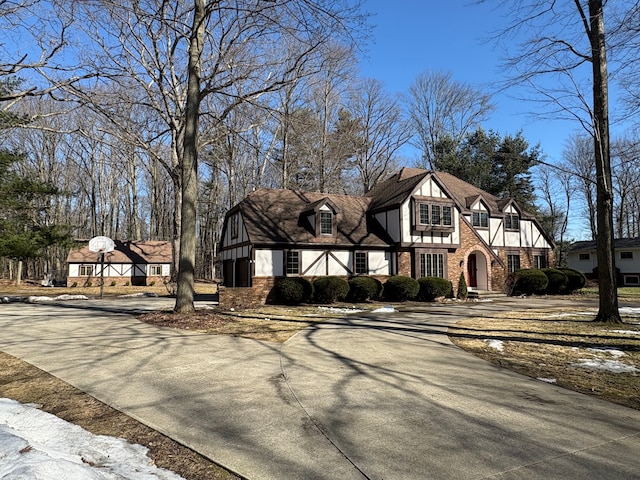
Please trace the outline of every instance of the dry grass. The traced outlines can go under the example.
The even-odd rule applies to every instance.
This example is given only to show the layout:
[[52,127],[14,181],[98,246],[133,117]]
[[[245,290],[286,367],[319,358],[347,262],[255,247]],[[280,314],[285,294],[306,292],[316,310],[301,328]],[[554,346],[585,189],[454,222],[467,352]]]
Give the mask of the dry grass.
[[137,317],[141,321],[158,326],[198,331],[203,333],[235,336],[273,342],[282,343],[300,331],[314,324],[336,315],[335,310],[309,306],[299,307],[264,306],[264,307],[247,310],[233,311],[218,309],[197,310],[194,314],[180,314],[170,311],[158,311],[144,314]]
[[154,430],[118,411],[100,402],[91,396],[75,388],[55,377],[29,364],[0,351],[0,397],[6,397],[25,403],[37,404],[40,408],[65,420],[78,425],[95,434],[124,438],[128,441],[146,446],[149,450],[149,456],[157,466],[171,470],[189,480],[231,480],[237,477],[200,455]]
[[[584,311],[557,309],[544,311],[531,311],[498,315],[493,318],[472,318],[461,321],[450,328],[449,335],[454,343],[465,350],[492,363],[535,378],[546,379],[560,386],[640,410],[640,318],[625,318],[625,324],[613,326],[589,321],[595,316],[595,311],[583,316]],[[587,360],[616,367],[635,367],[637,371],[621,372],[617,373],[608,369],[586,368],[578,365]],[[490,346],[490,341],[501,341],[502,351]],[[639,334],[621,333],[614,331],[633,331]]]
[[[5,281],[0,282],[0,295],[17,296],[44,296],[55,297],[61,295],[85,295],[91,298],[97,298],[100,294],[100,287],[96,286],[86,287],[82,286],[72,287],[43,287],[33,282],[24,282],[21,286],[16,287],[13,282]],[[142,293],[153,293],[159,296],[167,296],[169,293],[166,286],[162,283],[158,283],[152,286],[127,286],[120,284],[112,286],[107,282],[103,288],[103,293],[104,297],[110,297]],[[212,294],[217,293],[217,284],[211,283],[196,283],[195,290],[197,294]]]

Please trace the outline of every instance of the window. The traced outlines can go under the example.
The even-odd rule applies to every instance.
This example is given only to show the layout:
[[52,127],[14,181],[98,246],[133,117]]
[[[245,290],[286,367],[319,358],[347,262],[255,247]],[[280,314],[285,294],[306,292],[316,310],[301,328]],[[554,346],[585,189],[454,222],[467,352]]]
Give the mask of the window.
[[427,204],[419,204],[419,220],[420,224],[424,225],[428,225],[429,223],[429,205]]
[[238,225],[239,221],[237,213],[231,217],[230,222],[231,220],[231,238],[237,238],[238,236]]
[[476,227],[488,228],[488,213],[484,212],[473,212],[472,217],[472,225]]
[[330,212],[320,212],[320,233],[323,235],[333,235],[333,214]]
[[590,254],[588,253],[580,253],[579,256],[579,260],[582,261],[586,261],[590,260]]
[[508,271],[510,273],[512,273],[520,269],[520,255],[507,255]]
[[366,252],[356,252],[354,258],[354,274],[368,274],[368,256]]
[[438,253],[421,253],[419,258],[420,262],[420,276],[423,277],[427,276],[438,277],[444,278],[444,254]]
[[512,214],[507,214],[504,221],[505,225],[505,229],[510,230],[519,230],[519,219],[518,215]]
[[542,255],[534,255],[534,267],[535,269],[539,269],[546,268],[547,266],[546,256]]
[[418,217],[420,225],[425,225],[451,227],[452,225],[452,207],[447,205],[442,205],[423,203],[418,203]]
[[640,284],[640,276],[636,275],[625,275],[624,278],[624,284],[626,285],[630,285],[639,286]]
[[149,275],[152,276],[161,276],[162,274],[162,265],[150,265],[149,268]]
[[300,256],[298,251],[286,251],[286,274],[296,275],[300,273]]
[[624,252],[620,252],[620,258],[624,260],[625,259],[633,259],[633,252],[629,251],[622,251]]
[[93,265],[80,265],[79,268],[79,276],[89,276],[89,277],[93,275]]

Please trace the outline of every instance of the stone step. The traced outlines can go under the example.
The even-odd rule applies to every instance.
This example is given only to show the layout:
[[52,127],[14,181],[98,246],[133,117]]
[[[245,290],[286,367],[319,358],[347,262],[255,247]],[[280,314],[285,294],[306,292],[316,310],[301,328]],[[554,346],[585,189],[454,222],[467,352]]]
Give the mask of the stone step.
[[505,293],[497,291],[477,290],[468,290],[468,298],[473,299],[478,299],[497,298],[506,297]]

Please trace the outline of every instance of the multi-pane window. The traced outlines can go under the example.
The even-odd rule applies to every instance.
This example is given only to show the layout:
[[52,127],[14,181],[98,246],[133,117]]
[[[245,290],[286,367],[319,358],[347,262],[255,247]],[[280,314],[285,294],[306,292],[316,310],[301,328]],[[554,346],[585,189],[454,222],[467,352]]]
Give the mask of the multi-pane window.
[[320,233],[324,235],[329,235],[333,234],[333,214],[330,212],[320,212]]
[[472,226],[486,228],[488,227],[488,213],[486,212],[473,212],[472,217]]
[[418,212],[419,216],[419,222],[421,225],[444,226],[452,226],[452,206],[420,203]]
[[161,276],[162,274],[162,266],[160,265],[150,265],[149,268],[149,275],[154,276]]
[[542,255],[534,255],[534,268],[536,269],[547,268],[546,256]]
[[505,229],[510,230],[519,230],[519,219],[518,215],[508,214],[507,214],[504,221],[505,225]]
[[438,277],[444,278],[444,254],[438,253],[421,253],[419,258],[420,260],[420,276],[423,277],[427,276]]
[[93,274],[93,266],[91,265],[80,265],[79,268],[79,276],[92,276]]
[[300,255],[298,251],[286,251],[286,273],[295,275],[300,273]]
[[580,253],[579,256],[579,260],[584,261],[590,260],[590,254],[588,253]]
[[427,204],[419,204],[419,210],[420,224],[427,225],[429,224],[429,205]]
[[515,272],[515,271],[520,269],[520,255],[507,255],[508,272],[511,273]]
[[623,259],[633,259],[633,252],[631,251],[623,251],[621,252],[620,253],[620,258]]
[[356,252],[354,258],[354,272],[357,274],[368,274],[368,269],[367,252]]

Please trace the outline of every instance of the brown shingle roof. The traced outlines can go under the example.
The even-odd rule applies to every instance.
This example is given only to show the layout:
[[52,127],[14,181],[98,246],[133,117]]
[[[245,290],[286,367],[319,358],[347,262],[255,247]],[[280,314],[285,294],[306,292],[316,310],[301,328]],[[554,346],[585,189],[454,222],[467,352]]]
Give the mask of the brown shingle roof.
[[[172,260],[172,247],[171,242],[165,241],[126,241],[126,242],[115,240],[115,251],[105,254],[105,262],[130,264],[129,263],[139,264],[170,263]],[[99,259],[99,254],[90,251],[88,245],[79,249],[70,251],[66,261],[69,263],[96,263]]]
[[405,167],[399,172],[372,189],[367,195],[371,200],[370,210],[375,212],[388,209],[399,206],[413,191],[429,173],[427,170]]
[[[250,240],[253,244],[292,244],[303,245],[307,244],[388,246],[392,242],[386,233],[367,214],[371,199],[366,197],[271,189],[259,189],[248,196],[238,205]],[[338,211],[336,218],[337,235],[333,237],[315,236],[314,226],[310,224],[306,216],[311,211],[310,207],[325,199],[333,203]]]

